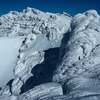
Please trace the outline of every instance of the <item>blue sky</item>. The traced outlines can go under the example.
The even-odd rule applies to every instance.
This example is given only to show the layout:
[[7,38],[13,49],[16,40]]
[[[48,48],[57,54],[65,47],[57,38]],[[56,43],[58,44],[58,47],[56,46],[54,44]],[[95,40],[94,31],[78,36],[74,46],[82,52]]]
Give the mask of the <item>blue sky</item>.
[[14,10],[19,11],[23,11],[21,10],[28,8],[26,7],[30,7],[38,9],[43,11],[46,12],[61,13],[66,12],[73,16],[78,13],[82,13],[87,10],[93,9],[97,10],[97,11],[100,15],[100,0],[0,0],[0,15],[5,14],[12,10],[12,11]]

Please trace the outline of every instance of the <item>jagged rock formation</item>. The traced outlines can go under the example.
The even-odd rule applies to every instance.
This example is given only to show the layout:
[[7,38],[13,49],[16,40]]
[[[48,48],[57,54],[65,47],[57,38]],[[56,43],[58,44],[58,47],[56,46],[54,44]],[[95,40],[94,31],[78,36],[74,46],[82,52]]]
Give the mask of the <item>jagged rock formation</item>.
[[[64,14],[59,14],[45,13],[41,11],[34,9],[28,7],[27,9],[23,10],[23,12],[19,12],[21,13],[15,11],[11,11],[7,14],[6,15],[2,15],[0,18],[0,36],[26,36],[30,34],[28,33],[37,34],[47,34],[45,35],[49,38],[47,39],[53,40],[51,39],[56,39],[61,36],[62,36],[62,34],[67,32],[69,28],[70,18],[70,17]],[[68,28],[65,28],[66,27]]]
[[29,91],[24,94],[20,95],[18,98],[18,100],[28,100],[32,99],[36,100],[37,99],[41,100],[41,99],[53,96],[59,95],[63,95],[62,88],[59,84],[55,83],[47,83],[36,87]]
[[[45,13],[35,9],[31,8],[28,7],[28,8],[19,13],[15,11],[12,11],[9,13],[0,17],[1,24],[0,26],[2,31],[0,33],[1,33],[0,36],[3,37],[11,37],[20,36],[24,38],[24,41],[22,42],[22,46],[20,47],[19,52],[18,58],[16,64],[16,65],[14,68],[14,73],[15,77],[13,81],[10,82],[10,87],[8,86],[3,87],[5,88],[1,88],[1,90],[0,94],[3,95],[11,95],[11,94],[15,95],[19,95],[19,94],[29,90],[29,89],[34,88],[34,86],[41,84],[41,83],[50,82],[52,81],[52,77],[59,55],[59,47],[61,43],[61,41],[64,35],[68,31],[70,27],[71,17],[68,16],[70,15],[60,14]],[[52,63],[50,60],[52,60],[53,59]],[[45,75],[48,74],[48,76]],[[56,49],[51,49],[54,48]],[[39,68],[37,67],[40,66]],[[43,67],[46,66],[45,68]],[[49,72],[48,70],[49,68]]]
[[[21,17],[23,20],[20,21],[20,18],[18,17],[19,19],[19,23],[22,23],[20,26],[20,27],[22,28],[18,30],[20,34],[20,30],[26,32],[26,37],[24,41],[23,42],[22,46],[19,51],[20,52],[18,61],[16,67],[14,69],[14,73],[16,77],[13,82],[11,90],[13,94],[18,94],[23,91],[25,90],[25,89],[21,91],[21,87],[26,83],[27,79],[29,79],[32,75],[31,71],[34,66],[43,62],[44,58],[44,50],[48,50],[50,48],[55,48],[60,46],[60,42],[63,36],[68,30],[70,26],[70,24],[71,18],[67,16],[63,15],[60,15],[48,13],[44,13],[39,11],[35,9],[27,8],[27,9],[22,12],[24,13],[19,14],[19,16],[24,15],[24,17]],[[64,22],[63,21],[61,25],[61,20],[61,19],[66,22]],[[23,25],[23,27],[21,27],[22,25]],[[24,25],[23,22],[25,23]],[[27,26],[26,28],[25,25]],[[11,14],[13,14],[12,12]],[[35,81],[34,79],[33,81]],[[25,20],[24,18],[25,17]],[[66,18],[66,21],[65,20]],[[16,23],[16,20],[15,21]],[[26,23],[25,22],[26,20]],[[68,28],[65,28],[66,27]]]
[[[67,98],[72,98],[81,97],[100,94],[100,89],[99,91],[100,85],[99,77],[100,71],[100,61],[99,63],[100,55],[99,56],[100,49],[100,17],[95,10],[91,10],[82,14],[78,14],[73,17],[71,24],[71,30],[69,34],[69,39],[67,43],[64,40],[62,44],[63,46],[65,43],[65,47],[61,46],[62,47],[64,47],[60,49],[66,48],[64,50],[65,53],[63,57],[61,58],[54,75],[53,80],[62,84],[64,91],[67,96]],[[88,100],[86,99],[81,99],[84,100]],[[79,100],[81,100],[80,98]],[[94,100],[96,100],[95,98]]]
[[100,53],[100,17],[95,10],[89,10],[82,14],[78,14],[71,18],[70,15],[64,12],[63,14],[59,14],[45,13],[35,9],[31,8],[27,8],[21,12],[12,11],[9,13],[0,17],[0,36],[3,37],[11,37],[11,38],[19,36],[24,39],[20,48],[18,58],[15,66],[13,70],[14,72],[15,78],[8,83],[7,86],[1,87],[0,94],[0,100],[99,100],[100,96],[100,83],[99,79],[100,61],[99,62],[100,57],[99,53]]

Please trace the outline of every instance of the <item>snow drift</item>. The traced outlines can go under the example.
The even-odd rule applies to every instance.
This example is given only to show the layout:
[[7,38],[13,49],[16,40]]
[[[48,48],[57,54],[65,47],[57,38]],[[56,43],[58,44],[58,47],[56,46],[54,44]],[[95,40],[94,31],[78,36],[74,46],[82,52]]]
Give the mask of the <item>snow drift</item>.
[[1,37],[0,40],[0,48],[1,46],[0,51],[0,87],[6,85],[8,81],[14,78],[13,69],[16,64],[18,53],[18,51],[20,47],[23,40],[23,38],[21,37],[9,37],[11,38],[7,37]]

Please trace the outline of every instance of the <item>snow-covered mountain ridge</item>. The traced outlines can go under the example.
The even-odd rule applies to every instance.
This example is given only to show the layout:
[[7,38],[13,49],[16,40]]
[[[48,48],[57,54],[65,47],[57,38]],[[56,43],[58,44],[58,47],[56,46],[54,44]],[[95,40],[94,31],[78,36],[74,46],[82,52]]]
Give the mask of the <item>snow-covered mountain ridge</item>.
[[[65,33],[69,30],[65,28],[65,26],[68,27],[70,26],[67,24],[67,21],[70,22],[70,18],[69,15],[65,14],[66,13],[62,14],[59,14],[45,13],[41,11],[34,9],[28,7],[28,8],[24,10],[21,12],[11,11],[7,14],[6,15],[2,15],[0,18],[0,36],[26,36],[30,33],[39,34],[47,34],[45,35],[49,38],[47,39],[56,39],[56,37],[60,37],[61,35],[61,33]],[[56,35],[54,34],[56,31]],[[66,19],[68,20],[65,20]]]
[[[77,14],[72,18],[69,14],[65,13],[61,14],[46,13],[29,7],[21,12],[12,11],[7,14],[0,17],[0,39],[1,37],[0,44],[1,48],[6,49],[6,45],[8,44],[7,52],[2,50],[0,52],[3,52],[3,59],[1,56],[1,65],[5,65],[3,67],[5,73],[2,73],[2,66],[0,66],[1,71],[0,76],[8,72],[8,77],[10,72],[14,74],[10,77],[5,79],[6,81],[3,81],[3,79],[1,76],[0,83],[1,87],[0,94],[0,100],[99,100],[100,96],[99,75],[100,66],[99,68],[100,60],[99,62],[100,54],[99,56],[100,40],[100,17],[98,13],[94,10],[89,10],[82,14]],[[8,59],[16,59],[11,61],[9,66],[6,64],[2,63],[4,58],[8,54]],[[9,79],[9,83],[6,83],[7,79]],[[14,56],[13,51],[17,53]],[[10,61],[7,59],[7,64]],[[7,71],[8,68],[12,70]],[[3,42],[3,40],[6,41],[7,42]],[[14,43],[16,45],[13,47]]]

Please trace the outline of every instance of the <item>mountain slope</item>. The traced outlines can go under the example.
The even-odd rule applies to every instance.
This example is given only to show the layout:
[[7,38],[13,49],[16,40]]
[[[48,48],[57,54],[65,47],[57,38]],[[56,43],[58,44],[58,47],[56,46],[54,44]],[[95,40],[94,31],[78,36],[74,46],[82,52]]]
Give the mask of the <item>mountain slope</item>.
[[[100,96],[100,83],[99,79],[100,75],[100,60],[99,62],[100,57],[99,52],[100,54],[100,17],[98,13],[94,10],[87,11],[82,14],[77,14],[72,18],[68,13],[59,14],[45,13],[41,11],[29,7],[21,12],[12,11],[9,13],[0,17],[0,33],[1,39],[6,38],[3,40],[8,42],[8,46],[16,43],[17,42],[11,41],[14,43],[9,44],[10,40],[7,41],[8,38],[16,40],[17,36],[20,41],[17,43],[20,44],[15,46],[17,53],[13,68],[14,79],[9,81],[5,87],[1,87],[0,94],[0,100],[60,100],[99,100]],[[13,49],[12,45],[11,50]],[[1,41],[2,46],[3,45]],[[19,55],[18,53],[19,50]],[[12,68],[11,71],[12,73]]]
[[10,38],[13,37],[19,37],[23,38],[23,40],[21,43],[20,41],[21,45],[19,48],[16,46],[15,46],[19,52],[19,55],[16,55],[17,59],[13,69],[15,77],[14,78],[14,79],[8,82],[7,86],[1,88],[0,95],[1,93],[2,97],[1,98],[3,99],[3,95],[12,95],[10,94],[17,95],[22,94],[30,89],[34,88],[34,87],[43,83],[45,83],[52,82],[52,78],[55,67],[59,57],[59,49],[61,42],[62,39],[64,35],[68,31],[70,27],[71,17],[70,18],[68,14],[59,14],[45,13],[35,9],[31,8],[28,7],[28,8],[19,13],[15,11],[11,11],[11,12],[5,15],[2,15],[0,18],[1,25],[0,26],[1,31],[0,34],[1,38],[4,37]]

